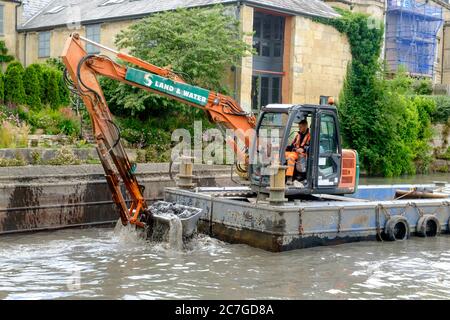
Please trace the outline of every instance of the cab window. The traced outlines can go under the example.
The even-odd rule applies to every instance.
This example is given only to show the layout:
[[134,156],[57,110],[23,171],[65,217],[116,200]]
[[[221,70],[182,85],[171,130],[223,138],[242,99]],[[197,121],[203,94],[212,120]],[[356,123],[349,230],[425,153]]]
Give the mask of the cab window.
[[335,119],[332,115],[322,115],[321,121],[320,136],[320,148],[319,153],[323,154],[324,153],[331,153],[333,154],[338,153],[337,139],[337,135]]

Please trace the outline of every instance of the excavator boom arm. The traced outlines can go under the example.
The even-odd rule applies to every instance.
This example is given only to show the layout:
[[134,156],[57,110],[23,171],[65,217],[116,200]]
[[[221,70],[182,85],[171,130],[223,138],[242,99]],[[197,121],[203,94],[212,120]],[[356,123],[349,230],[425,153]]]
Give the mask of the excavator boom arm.
[[[135,166],[130,162],[121,142],[120,131],[114,123],[97,77],[102,76],[128,84],[181,102],[187,105],[205,110],[209,116],[210,120],[227,128],[243,132],[238,136],[248,150],[256,122],[254,117],[244,112],[232,98],[212,91],[186,84],[181,77],[170,70],[158,67],[134,57],[108,48],[84,38],[76,34],[72,34],[66,43],[62,56],[63,61],[67,69],[66,79],[70,84],[73,92],[80,95],[91,117],[98,153],[105,172],[106,179],[113,195],[113,199],[119,209],[121,220],[125,226],[129,223],[144,227],[143,223],[139,221],[140,214],[148,208],[143,195],[143,189],[138,183],[134,174]],[[113,61],[107,56],[86,54],[82,40],[96,45],[115,54],[117,58],[141,68],[140,69],[124,66]],[[247,161],[246,155],[240,151],[235,141],[229,140],[229,143],[242,161]],[[129,207],[120,187],[120,177],[131,198],[131,204]]]

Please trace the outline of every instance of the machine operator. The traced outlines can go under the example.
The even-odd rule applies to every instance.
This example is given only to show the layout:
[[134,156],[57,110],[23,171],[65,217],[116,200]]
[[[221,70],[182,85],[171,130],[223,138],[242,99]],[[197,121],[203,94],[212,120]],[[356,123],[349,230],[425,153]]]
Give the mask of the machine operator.
[[294,183],[294,186],[299,187],[306,185],[307,171],[307,158],[311,140],[311,136],[310,131],[307,120],[302,120],[299,124],[299,130],[297,133],[295,138],[292,143],[287,149],[287,158],[289,169],[288,167],[287,174],[288,179],[287,183],[290,184]]

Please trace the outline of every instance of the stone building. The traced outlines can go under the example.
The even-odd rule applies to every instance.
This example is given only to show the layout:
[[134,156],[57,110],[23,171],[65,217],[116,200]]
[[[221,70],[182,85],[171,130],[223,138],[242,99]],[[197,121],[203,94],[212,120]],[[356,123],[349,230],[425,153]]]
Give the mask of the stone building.
[[8,49],[10,54],[17,57],[18,55],[18,35],[16,26],[22,21],[18,18],[22,16],[22,10],[21,1],[11,0],[7,1],[3,0],[0,3],[0,40],[4,41]]
[[[230,11],[241,19],[243,32],[255,32],[254,37],[248,35],[244,40],[253,45],[258,53],[252,57],[246,57],[237,68],[232,68],[225,78],[243,108],[248,111],[258,111],[261,105],[272,103],[313,103],[326,102],[329,96],[338,96],[342,86],[348,63],[351,59],[350,49],[347,39],[332,27],[313,22],[312,17],[335,17],[339,15],[329,6],[320,0],[298,0],[294,1],[274,0],[233,1],[227,0],[195,0],[187,2],[182,0],[151,1],[139,0],[50,0],[34,16],[27,11],[28,20],[17,25],[16,40],[9,41],[9,47],[17,47],[14,53],[25,66],[35,62],[42,62],[51,57],[57,57],[61,54],[65,42],[70,33],[77,32],[91,39],[113,48],[115,35],[139,19],[156,12],[174,9],[178,7],[199,7],[221,3],[230,7]],[[88,45],[87,49],[91,53],[98,53],[97,48]],[[29,7],[33,0],[28,0]],[[46,0],[35,0],[42,3]]]
[[[386,23],[386,42],[382,53],[392,70],[404,63],[415,76],[432,78],[435,84],[450,88],[450,22],[450,6],[448,1],[434,0],[251,0],[193,0],[188,2],[181,0],[152,1],[140,0],[29,0],[19,1],[0,1],[0,15],[3,31],[0,36],[6,43],[11,53],[26,65],[60,55],[66,39],[71,32],[77,32],[114,49],[115,35],[139,19],[157,12],[183,7],[199,7],[221,3],[227,5],[241,21],[244,32],[254,32],[254,37],[248,36],[244,40],[254,45],[257,55],[244,58],[241,64],[227,73],[225,79],[244,109],[257,111],[261,105],[269,103],[314,103],[325,102],[328,96],[338,97],[351,55],[347,38],[333,28],[313,21],[312,17],[338,17],[333,7],[339,7],[368,14]],[[88,52],[97,53],[97,48],[87,46]]]

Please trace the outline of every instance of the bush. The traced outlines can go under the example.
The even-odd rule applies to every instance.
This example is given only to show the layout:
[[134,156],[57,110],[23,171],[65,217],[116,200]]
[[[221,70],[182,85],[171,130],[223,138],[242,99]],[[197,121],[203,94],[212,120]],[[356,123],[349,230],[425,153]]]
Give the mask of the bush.
[[5,99],[4,92],[4,76],[0,71],[0,103],[4,103]]
[[379,60],[383,38],[383,27],[380,21],[380,28],[374,28],[367,15],[338,9],[342,18],[329,20],[325,19],[316,19],[322,22],[335,26],[337,30],[347,35],[351,46],[352,58],[342,92],[339,101],[339,113],[344,141],[346,146],[355,149],[359,152],[362,166],[371,175],[380,175],[389,177],[416,173],[416,164],[422,170],[427,170],[430,160],[428,143],[431,137],[431,116],[436,108],[433,100],[422,97],[414,97],[415,92],[429,93],[429,83],[425,81],[417,82],[406,75],[406,70],[399,68],[396,76],[391,80],[385,79]]
[[443,96],[431,96],[430,98],[434,100],[436,104],[436,108],[432,115],[433,124],[434,123],[446,123],[450,117],[450,98],[449,96],[445,96],[441,95]]
[[41,98],[44,103],[50,106],[54,109],[57,109],[60,105],[59,85],[58,76],[58,71],[55,70],[48,67],[44,67],[43,70],[43,85],[44,85]]
[[37,151],[33,151],[31,155],[32,159],[32,165],[40,165],[44,164],[41,154]]
[[65,108],[58,111],[48,107],[39,111],[31,110],[27,110],[23,107],[18,110],[20,118],[30,124],[33,132],[37,129],[43,129],[45,133],[51,135],[64,134],[70,136],[78,136],[81,130],[80,123],[73,113],[70,108]]
[[14,63],[9,64],[7,70],[5,74],[5,80],[4,78],[5,86],[4,90],[5,92],[5,101],[9,104],[15,105],[26,104],[26,98],[23,80],[24,70],[21,64],[17,62],[12,62]]
[[8,167],[25,166],[27,165],[26,161],[23,158],[20,153],[17,152],[16,155],[15,159],[8,159],[0,158],[0,167]]
[[77,165],[81,164],[81,162],[75,155],[72,149],[63,146],[58,150],[55,158],[51,160],[47,161],[49,165]]
[[24,148],[28,146],[28,140],[29,126],[22,124],[19,126],[15,126],[7,121],[2,121],[0,129],[0,148]]
[[414,83],[413,87],[414,91],[417,95],[431,95],[433,92],[433,86],[432,81],[428,79],[423,79],[425,80],[418,80]]
[[58,78],[58,82],[59,100],[60,98],[59,105],[62,106],[69,106],[70,104],[70,93],[68,88],[64,81],[63,74],[63,73],[59,71],[58,70],[56,74]]
[[42,108],[41,99],[41,86],[42,70],[40,66],[36,64],[32,64],[25,69],[24,78],[24,85],[26,97],[26,101],[29,106],[35,110],[39,110]]
[[150,163],[158,163],[169,162],[171,159],[171,148],[166,146],[158,145],[148,147],[145,151],[145,162]]

